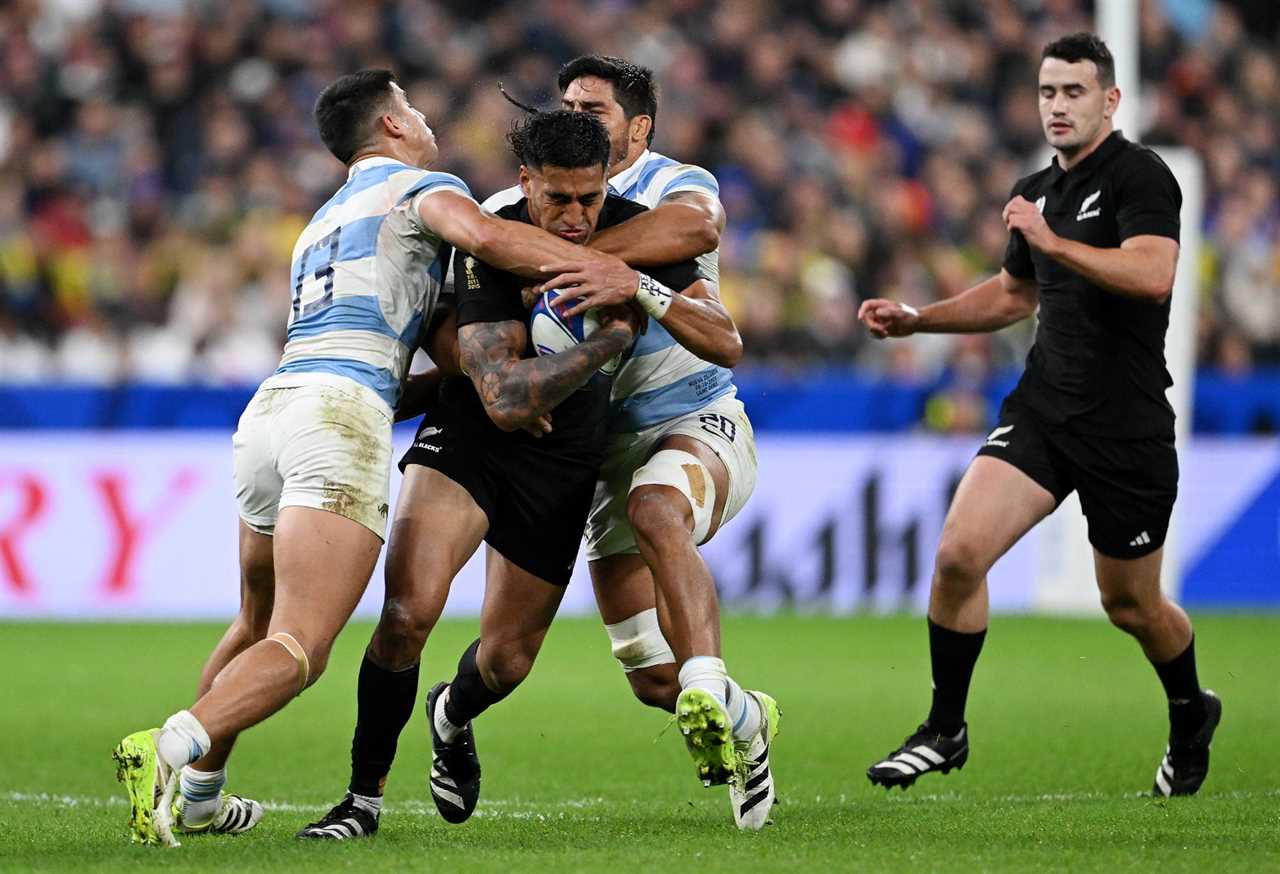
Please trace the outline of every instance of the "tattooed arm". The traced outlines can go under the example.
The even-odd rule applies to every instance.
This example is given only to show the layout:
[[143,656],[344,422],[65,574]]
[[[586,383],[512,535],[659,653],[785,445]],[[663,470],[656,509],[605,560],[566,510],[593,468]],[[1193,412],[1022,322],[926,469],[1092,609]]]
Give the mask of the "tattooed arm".
[[635,339],[640,319],[627,307],[600,309],[601,326],[586,340],[554,355],[522,358],[527,342],[527,328],[522,322],[510,321],[469,323],[457,329],[461,368],[471,379],[492,421],[503,431],[513,431],[549,412],[590,379],[608,360],[624,351]]

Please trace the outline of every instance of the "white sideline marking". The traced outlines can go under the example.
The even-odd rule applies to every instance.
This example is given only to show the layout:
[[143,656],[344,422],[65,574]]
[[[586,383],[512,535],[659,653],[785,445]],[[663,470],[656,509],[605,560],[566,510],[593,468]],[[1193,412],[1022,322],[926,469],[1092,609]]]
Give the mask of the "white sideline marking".
[[[565,817],[564,809],[575,810],[597,807],[606,804],[606,798],[597,797],[545,802],[533,802],[516,799],[482,800],[473,816],[495,818],[538,819],[550,816]],[[47,805],[62,807],[120,807],[129,806],[125,796],[90,796],[44,793],[11,792],[0,793],[0,800],[18,804]],[[426,817],[437,817],[438,813],[433,803],[409,800],[385,806],[384,813]],[[284,801],[261,801],[262,807],[267,811],[291,813],[326,813],[332,805],[322,804],[302,804]]]
[[[951,802],[965,801],[979,803],[1008,803],[1012,804],[1027,803],[1097,801],[1104,800],[1157,800],[1150,792],[1135,791],[1126,793],[1085,792],[1081,793],[1051,793],[1032,795],[1011,795],[988,797],[965,796],[959,793],[925,794],[907,795],[895,794],[886,799],[892,803]],[[1237,790],[1218,792],[1200,792],[1195,798],[1215,800],[1239,800],[1280,798],[1280,788],[1263,790]]]
[[[1108,800],[1155,800],[1149,792],[1126,793],[1051,793],[1032,795],[1009,795],[988,797],[968,796],[959,793],[891,795],[886,799],[874,798],[867,802],[877,804],[885,800],[895,804],[936,802],[1011,803],[1078,802]],[[564,809],[581,810],[607,806],[626,806],[627,802],[610,801],[601,797],[535,802],[518,799],[481,800],[474,816],[497,818],[529,819],[565,816]],[[128,803],[124,796],[89,796],[11,791],[0,794],[0,802],[67,807],[125,807]],[[1214,800],[1280,799],[1280,787],[1263,790],[1240,790],[1200,793],[1196,798]],[[432,803],[409,800],[386,806],[383,812],[411,816],[435,817],[439,815]],[[316,813],[329,811],[331,805],[309,804],[281,801],[262,801],[264,810],[291,813]],[[837,798],[816,796],[812,800],[793,796],[782,801],[785,806],[846,804],[857,802],[842,794]],[[560,812],[548,814],[548,810]]]

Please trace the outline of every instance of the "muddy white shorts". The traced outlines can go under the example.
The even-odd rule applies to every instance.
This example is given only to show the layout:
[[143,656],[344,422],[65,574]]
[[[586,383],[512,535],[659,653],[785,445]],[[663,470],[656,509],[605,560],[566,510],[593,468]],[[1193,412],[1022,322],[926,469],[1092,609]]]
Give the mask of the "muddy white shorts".
[[388,507],[392,412],[374,391],[342,376],[317,373],[292,373],[271,377],[262,384],[242,414],[233,439],[234,472],[241,519],[254,531],[272,535],[281,506],[301,506],[329,511],[358,522],[385,540]]
[[740,511],[753,491],[757,474],[757,461],[753,430],[742,403],[733,394],[715,400],[695,412],[663,422],[644,430],[613,435],[596,486],[595,496],[586,531],[588,561],[623,553],[638,553],[635,535],[627,515],[627,503],[635,472],[647,462],[664,439],[677,435],[692,437],[711,448],[726,466],[729,478],[729,488],[720,523],[725,524]]

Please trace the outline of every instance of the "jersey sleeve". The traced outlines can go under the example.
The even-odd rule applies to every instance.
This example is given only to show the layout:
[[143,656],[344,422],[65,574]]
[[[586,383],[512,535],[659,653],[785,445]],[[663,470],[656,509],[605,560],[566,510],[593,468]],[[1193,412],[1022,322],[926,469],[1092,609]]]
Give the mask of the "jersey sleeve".
[[410,223],[419,234],[427,234],[432,232],[422,221],[419,209],[422,199],[432,194],[442,191],[452,191],[474,200],[471,190],[462,179],[452,174],[440,172],[426,171],[412,181],[401,195],[399,199],[402,204],[407,201],[410,205],[409,214]]
[[519,281],[514,275],[494,268],[465,251],[459,250],[455,255],[453,268],[455,293],[454,302],[457,314],[458,328],[470,323],[512,321],[524,323],[528,315],[521,298]]
[[657,199],[659,201],[675,193],[690,191],[709,195],[718,199],[719,195],[719,186],[714,176],[706,170],[695,165],[679,164],[662,169],[657,180],[659,195]]
[[702,273],[696,260],[692,259],[671,265],[649,267],[642,271],[673,291],[679,293],[697,281],[706,278]]
[[1121,241],[1140,235],[1154,235],[1179,240],[1182,195],[1176,179],[1165,163],[1153,152],[1145,150],[1137,153],[1118,174],[1114,191],[1118,235]]
[[[1021,231],[1014,230],[1010,234],[1006,248],[1002,268],[1012,276],[1019,279],[1035,279],[1035,274],[1034,264],[1031,258],[1030,247]],[[1010,200],[1022,193],[1023,184],[1020,180],[1014,187],[1010,194]]]
[[519,202],[524,196],[522,189],[517,185],[492,194],[481,204],[485,210],[494,213],[503,208]]

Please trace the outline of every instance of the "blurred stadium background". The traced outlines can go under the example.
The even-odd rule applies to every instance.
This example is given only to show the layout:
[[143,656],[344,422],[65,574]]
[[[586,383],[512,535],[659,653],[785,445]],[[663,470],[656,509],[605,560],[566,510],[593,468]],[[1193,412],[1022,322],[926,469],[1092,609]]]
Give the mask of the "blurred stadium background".
[[[358,622],[340,637],[326,678],[283,713],[240,739],[228,789],[268,801],[269,815],[254,833],[233,841],[184,840],[182,870],[514,870],[725,870],[1260,871],[1280,866],[1280,750],[1274,742],[1280,578],[1280,5],[1273,0],[519,0],[9,0],[0,3],[0,657],[6,706],[0,710],[0,870],[114,871],[172,868],[172,858],[130,847],[107,753],[117,738],[189,701],[199,666],[238,603],[230,434],[257,381],[275,368],[289,304],[288,263],[295,236],[344,175],[316,138],[310,113],[317,91],[338,74],[373,64],[395,69],[439,136],[442,168],[460,174],[481,197],[510,184],[515,169],[502,140],[516,112],[495,86],[548,106],[558,65],[581,52],[617,53],[655,68],[661,89],[655,148],[717,175],[730,222],[722,246],[723,294],[747,341],[739,389],[758,430],[761,479],[748,508],[706,548],[728,609],[724,647],[734,671],[778,695],[788,715],[775,757],[782,800],[775,829],[737,836],[718,793],[701,790],[674,735],[653,743],[662,715],[638,710],[608,653],[580,568],[556,626],[527,685],[481,726],[487,792],[475,820],[459,830],[437,822],[424,790],[430,747],[417,720],[403,737],[379,839],[353,847],[300,845],[291,834],[334,802],[345,781],[356,669],[382,589],[376,576]],[[1093,621],[1025,614],[996,621],[973,687],[976,766],[885,800],[861,775],[921,715],[930,670],[921,613],[940,527],[953,488],[1021,366],[1032,324],[994,335],[872,343],[854,320],[860,299],[887,296],[918,305],[956,293],[999,268],[1006,236],[998,215],[1015,178],[1045,161],[1033,83],[1042,44],[1069,31],[1101,28],[1121,62],[1130,137],[1181,153],[1201,182],[1179,267],[1179,382],[1181,491],[1165,576],[1197,621],[1201,677],[1228,702],[1209,785],[1185,804],[1142,801],[1166,738],[1160,688],[1132,642],[1102,621],[1078,522],[1064,509],[1016,548],[991,574],[992,602],[1006,613],[1091,613]],[[483,579],[476,562],[464,572],[427,650],[424,676],[443,677],[473,633]],[[1102,25],[1102,14],[1130,9],[1139,51]]]
[[[891,609],[918,607],[926,593],[933,549],[952,486],[1021,366],[1033,325],[991,335],[873,343],[855,321],[858,301],[877,295],[919,304],[954,294],[998,269],[1007,236],[998,215],[1014,180],[1045,159],[1033,84],[1041,45],[1064,32],[1095,28],[1095,4],[1073,0],[829,0],[709,3],[701,0],[308,2],[304,0],[17,0],[0,7],[0,617],[223,617],[237,600],[229,433],[258,380],[273,370],[284,337],[290,247],[311,213],[340,183],[344,171],[319,144],[310,115],[316,93],[337,74],[368,65],[394,68],[442,142],[441,168],[460,174],[481,197],[508,185],[515,171],[502,137],[517,113],[495,86],[550,106],[558,65],[581,52],[620,54],[655,68],[662,89],[655,149],[714,172],[730,219],[722,248],[723,294],[746,339],[739,384],[760,436],[761,484],[746,513],[708,549],[727,601],[740,608]],[[1280,5],[1252,0],[1143,0],[1136,8],[1140,110],[1129,135],[1152,145],[1189,147],[1203,166],[1202,245],[1181,255],[1181,280],[1195,297],[1193,377],[1177,536],[1171,547],[1170,578],[1192,606],[1280,607],[1280,42]],[[1064,600],[1052,591],[1063,535],[1051,527],[1013,552],[992,578],[998,608],[1085,607],[1094,599],[1087,573]],[[463,614],[478,605],[479,578],[472,567],[450,606]],[[590,588],[577,584],[565,610],[590,610]]]

